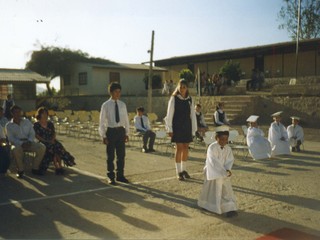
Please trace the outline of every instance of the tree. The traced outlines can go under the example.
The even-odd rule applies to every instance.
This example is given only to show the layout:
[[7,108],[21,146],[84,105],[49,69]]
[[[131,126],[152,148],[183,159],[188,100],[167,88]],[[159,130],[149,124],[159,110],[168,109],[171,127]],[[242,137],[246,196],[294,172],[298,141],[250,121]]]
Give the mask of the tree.
[[[69,69],[73,63],[78,62],[94,63],[98,63],[103,64],[110,63],[117,64],[105,59],[97,58],[93,58],[88,55],[90,54],[85,53],[80,50],[75,51],[65,48],[60,48],[51,46],[47,47],[41,46],[40,50],[32,52],[31,58],[26,64],[26,68],[38,73],[51,79],[52,79],[58,76],[62,76],[68,73]],[[49,86],[49,83],[47,83],[48,94],[52,95],[53,93]]]
[[231,81],[235,81],[233,82],[239,81],[241,76],[242,72],[240,68],[240,64],[239,63],[235,63],[231,60],[229,60],[225,62],[225,63],[220,69],[219,73],[226,77],[227,79],[227,85],[231,85]]
[[[301,0],[300,15],[300,29],[299,38],[304,39],[309,39],[316,38],[320,36],[320,0]],[[297,35],[298,9],[299,4],[299,0],[284,0],[284,6],[282,6],[278,14],[278,19],[282,22],[279,26],[279,29],[286,29],[293,40],[296,40]]]
[[194,74],[193,73],[190,69],[182,69],[179,74],[180,79],[184,79],[189,83],[193,82],[195,78]]

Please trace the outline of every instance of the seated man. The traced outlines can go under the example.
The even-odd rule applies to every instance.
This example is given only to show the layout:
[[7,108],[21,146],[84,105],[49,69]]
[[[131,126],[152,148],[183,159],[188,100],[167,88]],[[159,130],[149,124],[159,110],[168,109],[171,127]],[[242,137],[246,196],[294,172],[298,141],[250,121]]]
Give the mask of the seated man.
[[[155,140],[155,134],[151,129],[148,117],[144,115],[144,108],[141,106],[136,109],[137,114],[134,118],[134,124],[137,132],[141,133],[143,136],[143,147],[142,152],[146,152],[145,153],[149,152],[153,152],[155,151],[153,147]],[[147,145],[148,143],[148,148],[147,149]],[[149,145],[148,142],[148,140],[149,141]]]
[[197,128],[196,137],[203,141],[203,136],[204,136],[206,131],[208,131],[208,128],[206,123],[205,122],[204,117],[201,111],[201,106],[200,104],[196,104],[195,109],[197,124]]
[[6,123],[7,125],[8,120],[4,115],[4,110],[1,106],[0,108],[0,124],[3,128],[4,130]]
[[43,172],[39,170],[40,164],[44,156],[46,149],[45,145],[41,143],[35,141],[35,134],[32,123],[28,120],[22,118],[21,109],[19,106],[15,105],[11,107],[12,120],[6,124],[6,131],[9,142],[12,144],[11,150],[15,161],[17,166],[17,177],[22,178],[24,174],[24,166],[23,162],[24,152],[27,151],[35,152],[35,157],[32,164],[32,173],[36,175],[43,175]]
[[292,121],[292,124],[287,127],[288,136],[290,145],[291,147],[291,151],[293,152],[295,151],[300,152],[300,145],[303,143],[304,139],[304,134],[303,129],[299,124],[300,118],[298,117],[293,117],[295,116],[291,117]]
[[9,167],[10,163],[10,158],[9,151],[5,134],[4,135],[4,130],[0,124],[0,174],[6,174],[7,171]]
[[282,111],[274,113],[274,114],[270,115],[272,116],[274,121],[270,126],[268,134],[268,140],[270,141],[272,150],[271,156],[273,157],[279,155],[290,155],[290,148],[287,130],[281,122],[281,117]]

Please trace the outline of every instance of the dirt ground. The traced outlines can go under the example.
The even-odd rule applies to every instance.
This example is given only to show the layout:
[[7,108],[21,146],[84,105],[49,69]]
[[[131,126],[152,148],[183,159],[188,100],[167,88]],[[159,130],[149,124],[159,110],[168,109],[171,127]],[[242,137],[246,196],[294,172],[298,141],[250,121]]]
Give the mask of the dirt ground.
[[188,171],[193,178],[183,182],[178,181],[175,176],[174,162],[171,155],[171,149],[166,150],[166,146],[157,146],[157,152],[152,154],[140,153],[137,143],[130,142],[127,151],[125,173],[131,184],[108,185],[106,179],[105,146],[98,141],[82,139],[60,135],[58,137],[69,151],[76,157],[77,166],[67,169],[65,176],[55,176],[52,166],[44,177],[33,177],[27,169],[25,179],[17,179],[12,172],[0,178],[1,193],[0,198],[0,238],[29,239],[177,239],[255,239],[281,228],[289,228],[320,237],[320,195],[319,191],[320,175],[320,140],[318,136],[310,134],[306,139],[303,152],[271,160],[254,161],[249,157],[245,158],[244,153],[240,152],[235,155],[236,159],[233,169],[232,183],[238,203],[239,211],[238,217],[230,219],[198,209],[196,202],[203,183],[203,169],[205,157],[205,146],[201,145],[192,146],[188,163]]

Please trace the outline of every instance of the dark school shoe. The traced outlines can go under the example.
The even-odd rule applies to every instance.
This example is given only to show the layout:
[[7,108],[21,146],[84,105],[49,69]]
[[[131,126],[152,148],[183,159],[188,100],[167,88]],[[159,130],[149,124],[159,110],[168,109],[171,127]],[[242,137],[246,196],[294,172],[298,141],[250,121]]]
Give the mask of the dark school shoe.
[[191,178],[187,171],[183,171],[182,173],[184,177],[185,178],[190,179]]

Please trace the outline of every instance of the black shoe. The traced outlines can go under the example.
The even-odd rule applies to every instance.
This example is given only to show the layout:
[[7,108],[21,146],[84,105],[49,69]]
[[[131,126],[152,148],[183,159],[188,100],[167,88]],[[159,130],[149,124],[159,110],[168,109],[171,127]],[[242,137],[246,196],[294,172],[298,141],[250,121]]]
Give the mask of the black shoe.
[[150,149],[149,147],[148,152],[155,152],[155,149],[151,148]]
[[183,172],[180,172],[180,174],[179,172],[177,177],[179,181],[184,181],[185,180]]
[[58,175],[63,175],[64,173],[64,169],[62,168],[58,168],[55,170],[55,174]]
[[67,159],[63,159],[64,163],[67,167],[71,167],[77,164],[75,163],[74,158],[72,158],[70,159],[65,160]]
[[119,182],[125,183],[129,183],[129,180],[127,179],[123,176],[122,177],[118,177],[115,179]]
[[291,148],[292,152],[295,152],[297,150],[295,149],[297,148],[293,147]]
[[187,171],[183,171],[182,173],[184,177],[185,178],[190,179],[191,178]]
[[23,178],[24,175],[24,171],[18,171],[16,175],[17,178]]
[[112,185],[116,185],[116,183],[114,179],[110,179],[109,178],[108,183]]
[[146,148],[142,148],[142,152],[144,153],[148,153],[150,151]]
[[229,218],[238,216],[238,213],[235,211],[230,211],[226,213],[226,217],[228,217]]
[[44,175],[44,172],[38,169],[32,169],[32,173],[33,175],[37,175],[41,176]]
[[297,152],[300,152],[301,151],[299,146],[296,147]]

